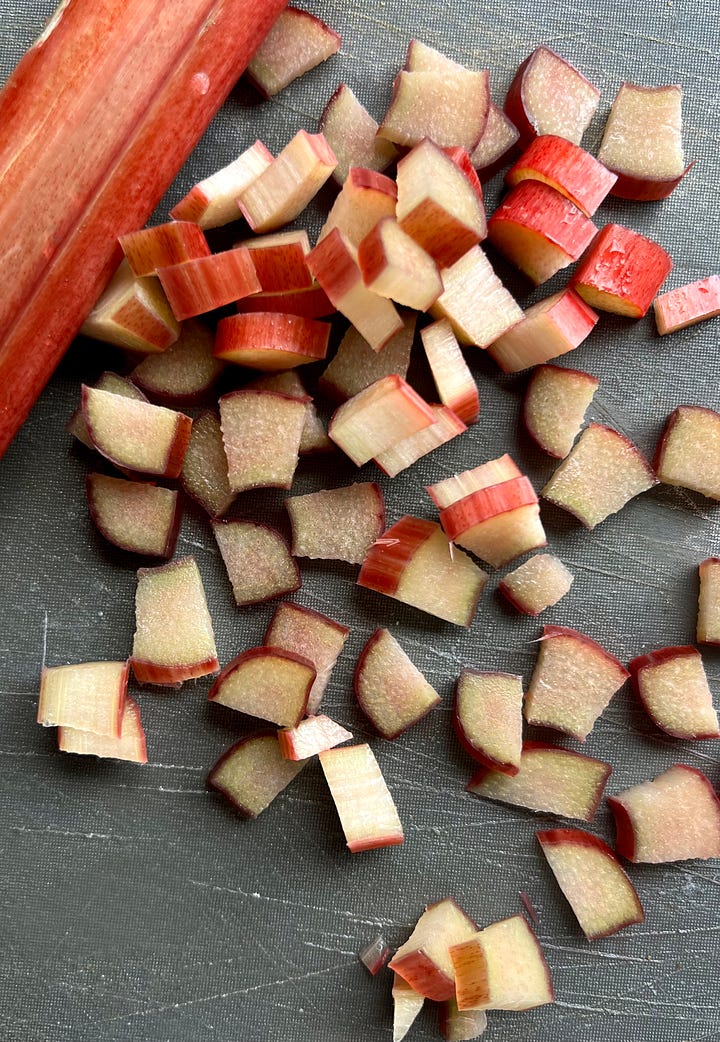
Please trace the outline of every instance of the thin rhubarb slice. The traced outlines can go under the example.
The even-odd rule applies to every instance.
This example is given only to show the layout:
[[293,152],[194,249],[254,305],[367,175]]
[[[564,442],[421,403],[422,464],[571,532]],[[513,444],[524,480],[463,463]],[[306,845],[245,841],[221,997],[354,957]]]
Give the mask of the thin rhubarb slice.
[[536,135],[556,134],[578,145],[599,104],[600,91],[567,61],[546,46],[540,46],[534,50],[520,66],[507,93],[504,110],[520,132],[522,145],[526,146]]
[[244,298],[238,302],[238,311],[243,312],[261,311],[295,315],[307,318],[316,319],[334,314],[336,309],[318,283],[314,282],[309,286],[303,289],[279,292],[257,293]]
[[235,315],[222,319],[218,324],[214,352],[216,357],[228,362],[264,371],[282,370],[324,359],[327,351],[330,332],[330,324],[299,316],[257,312]]
[[316,677],[308,697],[308,713],[316,713],[330,678],[331,673],[349,635],[349,629],[342,624],[310,608],[289,602],[284,602],[277,607],[264,636],[263,643],[270,646],[276,646],[300,655],[312,663],[316,671]]
[[260,291],[262,287],[256,275],[251,253],[244,246],[223,252],[190,260],[159,269],[157,273],[176,319],[180,321],[206,313]]
[[393,977],[392,995],[393,1003],[393,1042],[402,1042],[422,1009],[426,998],[419,993],[399,975],[395,973]]
[[380,379],[358,393],[335,411],[329,425],[328,434],[331,439],[357,466],[361,466],[380,453],[395,446],[399,441],[435,423],[435,414],[429,405],[400,377],[393,374]]
[[257,140],[234,161],[193,186],[189,193],[170,210],[170,215],[174,220],[194,221],[204,230],[219,227],[240,219],[237,203],[237,198],[251,182],[269,167],[273,160],[273,156],[261,141]]
[[361,564],[368,550],[380,536],[385,526],[385,506],[382,491],[376,483],[364,482],[345,487],[320,491],[286,499],[285,504],[292,527],[292,551],[295,556],[314,559],[341,560],[353,564]]
[[472,493],[522,476],[520,470],[508,454],[504,455],[476,467],[454,475],[431,486],[426,486],[426,490],[437,507],[442,510],[468,495]]
[[583,343],[592,331],[598,320],[598,315],[571,289],[566,288],[530,306],[524,313],[523,319],[496,340],[488,349],[490,354],[504,372],[518,372],[570,352]]
[[440,511],[440,519],[443,529],[450,540],[470,551],[493,567],[500,567],[527,551],[548,545],[540,514],[537,495],[527,476],[521,476],[489,487],[476,490]]
[[118,239],[133,275],[137,277],[155,275],[157,269],[181,263],[194,258],[209,256],[211,251],[203,232],[196,223],[180,220],[154,226],[125,234]]
[[266,525],[245,520],[213,521],[213,531],[231,583],[236,605],[243,606],[259,603],[297,591],[301,583],[300,574],[286,541],[278,531]]
[[148,760],[145,735],[142,725],[138,705],[131,699],[126,697],[122,717],[119,737],[100,735],[66,726],[58,726],[58,747],[60,751],[82,755],[93,755],[100,758],[110,758],[145,764]]
[[138,278],[132,273],[127,262],[122,262],[78,331],[83,335],[130,350],[146,353],[163,352],[177,341],[180,331],[178,321],[173,314],[165,294],[156,279]]
[[705,560],[699,565],[699,590],[696,638],[698,642],[712,645],[720,644],[720,558],[713,557]]
[[375,456],[375,462],[387,476],[394,477],[420,459],[454,438],[465,432],[467,428],[461,419],[448,407],[439,405],[431,405],[436,421],[431,425],[403,439],[387,450]]
[[282,727],[296,727],[305,713],[310,690],[316,675],[314,665],[299,655],[276,647],[262,646],[244,651],[225,666],[216,679],[208,695],[210,701],[263,720],[268,720]]
[[306,759],[353,739],[352,733],[325,715],[317,715],[301,720],[296,727],[279,730],[277,735],[281,753],[285,759],[296,760]]
[[260,487],[290,488],[298,461],[300,441],[305,421],[306,402],[275,391],[246,389],[225,394],[219,401],[223,442],[228,462],[228,482],[234,493]]
[[355,694],[361,709],[382,737],[389,740],[394,739],[427,715],[441,700],[437,692],[428,682],[390,632],[386,629],[377,629],[365,645],[357,661],[354,677]]
[[481,1009],[526,1010],[555,1001],[549,969],[538,940],[523,915],[516,915],[492,924],[450,950],[456,981],[456,997],[459,1010]]
[[598,234],[572,277],[570,285],[591,307],[636,319],[645,315],[673,266],[670,256],[659,244],[626,227],[616,224],[608,224]]
[[489,769],[513,776],[519,772],[522,749],[522,707],[523,695],[522,678],[511,674],[487,672],[466,668],[461,673],[456,686],[453,717],[454,728],[459,741],[468,754]]
[[440,400],[467,424],[476,422],[479,414],[480,406],[477,384],[463,356],[451,325],[447,320],[441,319],[421,329],[421,339]]
[[99,532],[111,543],[129,552],[164,558],[172,558],[181,522],[181,509],[177,491],[145,483],[120,479],[92,472],[87,478],[86,489],[90,514]]
[[617,179],[617,175],[611,172],[588,152],[564,138],[549,133],[536,138],[505,175],[505,182],[512,187],[526,179],[537,180],[549,185],[569,199],[588,217],[592,216],[611,190]]
[[486,125],[490,100],[488,71],[471,71],[459,66],[453,69],[441,68],[399,72],[393,86],[393,97],[379,130],[379,136],[400,145],[413,147],[425,138],[432,139],[440,148],[458,145],[470,151],[478,144]]
[[242,739],[229,748],[212,767],[207,779],[208,786],[226,798],[242,816],[255,819],[284,790],[303,768],[307,761],[292,761],[284,759],[281,753],[278,740],[274,732],[261,732]]
[[494,272],[493,268],[480,247],[476,246],[468,251],[450,267],[443,270],[444,291],[431,309],[431,314],[437,319],[445,318],[449,321],[460,343],[485,348],[500,337],[520,321],[523,316],[522,310]]
[[321,752],[319,758],[350,851],[354,853],[382,847],[399,845],[404,842],[403,829],[393,800],[376,759],[369,745],[362,744],[335,748]]
[[342,339],[335,355],[319,379],[319,389],[334,402],[342,403],[383,377],[394,375],[406,379],[415,329],[415,318],[408,316],[405,320],[403,326],[386,344],[380,352],[375,351],[354,327],[349,328]]
[[543,451],[560,460],[568,455],[582,426],[587,408],[591,403],[599,385],[599,380],[590,374],[577,370],[550,365],[540,365],[535,370],[526,390],[523,402],[523,420],[528,433]]
[[283,11],[255,53],[247,68],[246,75],[263,96],[268,98],[277,94],[298,78],[328,59],[340,49],[341,37],[320,19],[306,11],[290,6]]
[[352,166],[344,180],[342,187],[333,204],[318,237],[318,243],[337,228],[348,242],[356,249],[365,237],[382,218],[395,216],[398,191],[394,180],[372,169]]
[[665,648],[633,659],[629,664],[634,689],[643,707],[656,725],[671,736],[688,740],[720,738],[720,728],[705,670],[699,653],[694,647],[683,646]]
[[713,500],[720,500],[720,413],[703,406],[681,405],[672,412],[667,419],[656,450],[655,466],[658,479],[665,484],[697,491]]
[[436,1002],[451,998],[455,992],[455,973],[449,949],[477,933],[477,926],[453,899],[447,898],[427,907],[419,919],[410,937],[396,952],[388,967],[399,975],[420,994]]
[[657,329],[660,336],[672,333],[720,315],[720,276],[712,275],[705,278],[667,292],[656,297],[653,304]]
[[60,726],[115,739],[120,739],[130,663],[126,662],[89,662],[42,669],[37,717],[37,722],[43,726]]
[[224,368],[224,362],[213,357],[214,338],[210,329],[199,321],[189,320],[182,324],[178,340],[163,353],[149,355],[140,362],[131,373],[132,381],[157,403],[174,407],[196,403],[208,396]]
[[573,581],[573,575],[558,558],[550,554],[536,554],[512,571],[506,574],[498,585],[498,590],[518,611],[535,617],[548,608],[558,603],[569,591]]
[[184,490],[213,518],[218,518],[225,514],[234,501],[236,494],[230,487],[228,476],[228,464],[224,449],[220,421],[214,412],[205,412],[193,421],[189,443],[183,462],[181,477]]
[[342,83],[329,100],[320,118],[318,129],[323,132],[339,163],[332,175],[342,185],[352,167],[361,167],[378,171],[384,170],[395,158],[397,150],[393,144],[377,136],[378,124],[347,84]]

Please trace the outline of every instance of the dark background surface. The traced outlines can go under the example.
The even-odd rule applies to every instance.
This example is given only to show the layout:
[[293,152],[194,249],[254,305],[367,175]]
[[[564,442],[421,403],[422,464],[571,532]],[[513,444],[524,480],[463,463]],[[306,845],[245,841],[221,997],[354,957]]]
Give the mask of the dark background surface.
[[[390,974],[370,979],[356,952],[380,932],[392,946],[403,942],[425,904],[452,894],[481,925],[520,911],[519,891],[527,892],[539,916],[538,933],[553,973],[558,1003],[527,1014],[491,1013],[487,1039],[522,1042],[700,1042],[720,1039],[718,863],[696,863],[632,868],[648,921],[604,942],[586,943],[536,848],[533,832],[551,819],[476,800],[463,792],[471,767],[451,733],[451,691],[462,665],[531,674],[541,622],[517,617],[497,602],[490,582],[471,630],[460,630],[356,587],[351,566],[303,563],[303,588],[294,598],[353,627],[325,698],[326,711],[373,745],[405,825],[405,846],[350,856],[318,766],[312,763],[257,822],[242,822],[204,787],[205,774],[218,755],[252,724],[205,701],[210,680],[187,684],[180,693],[138,692],[151,762],[143,767],[58,754],[54,734],[34,725],[41,665],[126,656],[131,648],[136,561],[104,545],[88,520],[83,489],[91,458],[63,432],[82,381],[118,359],[86,341],[73,349],[0,466],[0,1039],[10,1042],[308,1042],[383,1042],[391,1037]],[[584,143],[595,143],[619,82],[683,83],[687,154],[698,164],[669,201],[642,206],[616,202],[603,207],[597,219],[624,221],[661,242],[676,260],[667,289],[717,271],[719,221],[717,96],[720,36],[714,2],[579,2],[538,7],[525,0],[480,5],[438,0],[406,7],[395,1],[314,2],[308,6],[343,34],[342,52],[270,103],[260,103],[244,88],[236,92],[173,187],[157,219],[200,177],[231,160],[258,135],[276,153],[302,125],[311,129],[335,86],[345,79],[378,118],[412,35],[477,68],[489,66],[495,100],[501,101],[515,66],[541,41],[556,49],[603,89],[602,106]],[[570,594],[541,619],[582,629],[622,659],[694,637],[697,563],[720,550],[717,507],[700,497],[659,486],[589,534],[556,510],[542,508],[551,546],[576,575]],[[666,415],[680,402],[718,406],[718,320],[661,340],[650,317],[635,324],[603,315],[596,332],[565,362],[602,379],[590,416],[623,431],[650,455]],[[432,517],[423,485],[509,450],[540,488],[553,468],[518,432],[518,408],[526,378],[502,378],[478,351],[467,352],[480,385],[483,417],[470,433],[384,485],[390,522],[406,512]],[[351,675],[360,648],[378,625],[388,626],[443,697],[443,706],[393,744],[370,737],[352,698]],[[585,751],[614,763],[609,793],[656,774],[677,760],[699,767],[720,784],[717,745],[674,741],[656,731],[624,688],[595,727]],[[209,527],[191,507],[183,523],[177,554],[196,554],[205,583],[222,663],[260,641],[273,606],[236,610]],[[6,75],[53,5],[0,0],[0,76]],[[318,468],[303,462],[293,492],[353,481],[353,469],[338,462]],[[244,496],[237,511],[285,525],[280,492]],[[411,1039],[438,1038],[431,1008],[416,1022]],[[720,684],[720,652],[705,650],[704,659],[714,693]],[[611,819],[604,804],[592,828],[613,842]],[[333,195],[325,190],[310,222],[313,229]],[[487,192],[490,208],[499,196],[496,181]],[[379,478],[371,464],[358,477]]]

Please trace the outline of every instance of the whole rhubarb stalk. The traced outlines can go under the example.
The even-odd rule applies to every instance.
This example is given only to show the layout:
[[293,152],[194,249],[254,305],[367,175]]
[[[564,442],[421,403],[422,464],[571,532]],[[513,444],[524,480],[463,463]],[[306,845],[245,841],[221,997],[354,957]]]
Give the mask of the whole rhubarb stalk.
[[5,288],[0,303],[0,458],[119,261],[117,236],[143,226],[277,17],[287,0],[99,0],[65,0],[44,32],[15,69],[0,93],[0,281]]

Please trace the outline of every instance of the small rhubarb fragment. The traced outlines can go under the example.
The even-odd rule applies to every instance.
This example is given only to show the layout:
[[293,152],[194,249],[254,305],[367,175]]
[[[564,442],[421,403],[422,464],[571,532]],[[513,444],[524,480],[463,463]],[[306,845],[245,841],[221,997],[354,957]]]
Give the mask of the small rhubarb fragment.
[[305,759],[349,741],[353,738],[352,733],[325,715],[314,715],[300,721],[295,728],[280,729],[277,735],[281,752],[284,758],[295,761]]
[[474,378],[463,356],[451,325],[447,320],[441,319],[421,329],[422,342],[440,400],[467,424],[475,423],[478,418],[480,407],[478,389]]
[[266,98],[276,95],[295,80],[337,53],[341,45],[341,37],[320,19],[304,10],[289,6],[282,12],[254,55],[247,68],[246,74],[258,91]]
[[180,328],[161,286],[156,279],[134,277],[127,262],[123,261],[79,329],[82,335],[131,350],[146,353],[163,352],[179,339]]
[[505,575],[498,585],[499,592],[520,612],[533,616],[537,616],[549,607],[558,603],[569,591],[573,581],[573,575],[558,558],[550,554],[536,554],[513,571]]
[[712,645],[720,644],[720,558],[713,557],[705,560],[699,565],[699,590],[696,638],[698,642]]
[[393,144],[377,136],[378,125],[347,84],[342,83],[329,100],[320,118],[318,129],[323,132],[339,163],[332,175],[342,185],[352,167],[361,167],[378,171],[384,170],[395,158],[397,151]]
[[660,336],[672,333],[720,315],[720,276],[712,275],[700,280],[674,289],[656,297],[653,303],[657,329]]

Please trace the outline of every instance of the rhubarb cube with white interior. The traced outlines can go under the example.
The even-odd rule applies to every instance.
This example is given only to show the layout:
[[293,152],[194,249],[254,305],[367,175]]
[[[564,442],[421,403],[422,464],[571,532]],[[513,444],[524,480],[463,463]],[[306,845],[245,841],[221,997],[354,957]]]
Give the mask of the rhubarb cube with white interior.
[[260,487],[290,488],[298,461],[300,442],[305,420],[307,402],[279,392],[254,389],[243,389],[224,395],[219,402],[223,443],[228,463],[228,482],[234,493]]
[[645,315],[673,266],[671,258],[659,244],[622,225],[608,224],[599,233],[571,278],[570,285],[593,308],[636,319]]
[[[127,378],[110,371],[104,371],[93,386],[99,390],[105,390],[118,395],[141,401],[149,401],[143,391]],[[94,450],[95,447],[87,429],[82,413],[82,403],[73,413],[66,426],[66,431],[88,448]]]
[[336,808],[349,850],[353,853],[389,846],[401,845],[404,841],[403,829],[393,800],[376,759],[368,744],[333,748],[319,753],[319,759]]
[[318,237],[318,244],[336,228],[355,249],[378,222],[386,217],[394,217],[396,213],[397,186],[394,180],[374,170],[354,165],[349,171],[328,215]]
[[571,289],[565,288],[527,308],[521,320],[488,347],[489,353],[504,372],[518,372],[570,352],[583,343],[592,331],[598,320],[598,315]]
[[675,737],[688,740],[711,739],[720,738],[720,726],[700,653],[692,646],[664,647],[663,649],[632,659],[629,665],[634,690],[643,707],[658,728]]
[[279,532],[267,525],[245,520],[234,519],[226,521],[213,521],[212,527],[233,591],[235,602],[238,606],[256,604],[297,591],[301,584],[300,572],[285,540]]
[[301,365],[315,362],[325,358],[329,341],[330,327],[328,323],[295,315],[267,312],[252,312],[236,314],[222,319],[218,322],[214,351],[215,357],[224,361],[263,371],[285,370]]
[[182,323],[178,340],[163,353],[147,355],[135,368],[131,374],[132,381],[157,403],[173,407],[196,404],[207,398],[225,367],[222,361],[213,357],[214,336],[211,330],[200,321],[188,320]]
[[375,462],[387,476],[394,477],[424,456],[466,431],[466,426],[449,407],[434,404],[430,406],[436,418],[432,425],[403,439],[391,448],[375,456]]
[[402,1042],[418,1016],[425,1002],[425,997],[419,993],[396,972],[393,976],[392,994],[393,1006],[393,1042]]
[[275,96],[295,80],[337,53],[341,45],[341,37],[322,20],[306,11],[289,5],[281,13],[255,53],[246,70],[247,78],[266,99]]
[[489,108],[487,124],[480,140],[470,156],[473,165],[483,183],[489,180],[509,162],[519,138],[519,131],[499,106],[491,101]]
[[166,351],[178,338],[181,329],[161,286],[155,278],[136,278],[132,273],[127,262],[123,261],[78,330],[82,335],[134,351],[149,353]]
[[550,554],[536,554],[512,571],[504,576],[497,588],[516,610],[535,617],[548,608],[558,603],[569,591],[573,581],[573,575],[558,558]]
[[625,82],[620,87],[611,107],[597,158],[618,176],[612,194],[622,198],[641,201],[659,200],[668,197],[694,164],[685,165],[682,138],[682,89],[679,85],[643,86]]
[[713,557],[705,560],[699,565],[699,590],[696,638],[698,642],[712,645],[720,644],[720,558]]
[[594,423],[585,429],[569,454],[558,467],[540,494],[544,498],[575,516],[586,528],[591,529],[622,508],[633,498],[657,484],[657,478],[644,456],[628,438],[610,428]]
[[140,683],[179,687],[184,681],[216,673],[219,667],[211,618],[208,609],[201,575],[194,557],[185,557],[156,568],[139,568],[135,603],[136,623],[131,664],[134,675]]
[[250,250],[257,278],[261,285],[263,293],[279,293],[303,290],[312,286],[312,278],[304,260],[311,248],[307,231],[303,229],[257,236],[239,241],[235,245]]
[[310,134],[303,129],[298,132],[266,169],[257,176],[237,197],[238,206],[253,231],[259,234],[274,231],[293,220],[303,211],[332,173],[338,162],[322,134]]
[[188,221],[172,221],[125,234],[118,240],[133,275],[139,277],[155,275],[157,269],[181,263],[194,258],[209,256],[211,251],[203,231],[196,223]]
[[230,488],[228,477],[228,465],[223,444],[222,432],[219,419],[214,412],[209,411],[202,414],[193,421],[190,439],[183,462],[181,477],[184,490],[193,499],[213,518],[218,518],[225,514],[236,497],[236,493]]
[[451,325],[446,319],[441,319],[421,329],[421,338],[425,353],[441,403],[449,408],[463,421],[468,424],[476,422],[479,416],[480,406],[477,384],[463,356]]
[[523,319],[523,311],[495,273],[490,263],[480,247],[476,245],[451,266],[442,271],[444,291],[429,311],[435,319],[447,319],[460,343],[485,348]]
[[320,117],[318,129],[323,133],[339,163],[332,175],[341,186],[354,166],[382,172],[395,158],[398,151],[393,144],[377,136],[378,124],[347,84],[341,83],[328,102]]
[[473,469],[461,472],[430,486],[426,486],[427,493],[438,508],[442,510],[473,492],[493,486],[522,476],[520,470],[508,454],[486,462]]
[[304,767],[308,760],[295,761],[287,760],[282,756],[276,733],[267,731],[243,738],[225,751],[212,768],[207,777],[207,786],[223,795],[244,818],[255,818],[282,792]]
[[518,773],[522,751],[522,706],[523,696],[522,677],[514,675],[463,668],[456,686],[453,716],[454,729],[460,743],[469,755],[492,771],[498,771],[512,776]]
[[591,822],[595,815],[612,769],[609,763],[542,742],[524,741],[519,769],[514,776],[484,767],[478,770],[467,785],[467,791],[482,797],[539,812]]
[[299,655],[276,647],[262,646],[245,650],[225,666],[213,684],[208,696],[210,701],[253,717],[270,721],[281,727],[296,727],[305,714],[309,693],[316,676],[315,668],[310,661]]
[[310,608],[290,602],[283,602],[277,607],[263,638],[264,645],[279,647],[295,653],[310,661],[316,670],[316,678],[309,692],[307,713],[316,713],[330,678],[332,670],[350,633],[346,626]]
[[406,515],[387,530],[369,550],[358,577],[358,585],[393,598],[456,625],[469,627],[474,617],[479,599],[488,577],[467,555],[451,547],[449,541],[438,524]]
[[158,269],[157,273],[175,317],[178,321],[204,314],[258,292],[262,289],[256,274],[250,251],[242,246],[227,251],[193,259]]
[[562,460],[569,453],[584,421],[585,414],[599,386],[599,380],[590,374],[577,370],[551,365],[540,365],[535,370],[524,394],[522,416],[527,431],[539,447],[549,455]]
[[145,764],[148,758],[144,731],[142,725],[138,705],[131,699],[126,697],[122,716],[119,736],[100,735],[88,731],[66,726],[58,726],[58,747],[60,751],[82,755],[93,755],[100,758],[110,758]]
[[526,179],[540,181],[549,185],[566,197],[588,217],[592,216],[611,190],[617,179],[616,174],[612,173],[588,152],[565,138],[550,134],[545,134],[536,138],[505,175],[506,184],[513,187]]
[[86,491],[90,515],[98,530],[109,542],[129,552],[170,559],[173,555],[181,521],[181,508],[177,491],[150,484],[116,478],[98,473],[90,473],[86,480]]
[[702,406],[683,405],[676,408],[667,419],[656,450],[655,465],[658,479],[666,484],[696,491],[713,500],[720,500],[720,413]]
[[475,935],[478,927],[452,898],[447,898],[427,907],[418,920],[410,938],[397,950],[388,967],[399,975],[420,994],[434,1001],[442,1001],[455,995],[455,974],[449,948]]
[[240,219],[237,198],[252,182],[272,164],[273,156],[261,141],[257,140],[234,161],[195,185],[190,191],[169,213],[174,220],[194,221],[204,230],[219,227]]
[[526,147],[536,136],[551,134],[563,137],[578,145],[596,110],[600,99],[600,91],[566,60],[547,47],[541,46],[533,51],[519,67],[506,96],[504,110],[519,131],[522,146]]
[[309,716],[299,722],[294,728],[280,729],[277,733],[278,740],[283,757],[290,760],[306,759],[353,739],[352,733],[324,714]]
[[401,70],[394,79],[392,99],[378,131],[380,137],[399,145],[412,147],[425,139],[430,139],[441,148],[458,145],[471,152],[479,141],[486,127],[490,102],[488,70],[473,71],[457,66],[409,71]]
[[336,410],[330,422],[328,432],[330,438],[357,466],[361,466],[380,453],[395,446],[399,441],[435,423],[435,415],[432,409],[405,380],[393,373],[378,380],[355,395]]
[[531,725],[553,728],[583,743],[613,696],[631,675],[618,660],[588,636],[568,627],[550,625],[544,627],[538,656],[526,697],[524,711],[527,722]]
[[37,717],[37,722],[45,727],[58,726],[116,739],[120,738],[128,682],[129,662],[89,662],[42,669]]
[[345,561],[351,564],[361,564],[368,550],[382,533],[385,526],[385,506],[382,491],[376,483],[366,482],[289,498],[285,502],[292,528],[292,553],[297,557]]
[[323,394],[335,403],[343,403],[377,380],[393,374],[405,379],[407,375],[415,329],[415,316],[410,312],[403,312],[403,327],[389,340],[381,351],[375,351],[353,326],[349,327],[339,345],[335,355],[320,377],[318,385]]
[[399,304],[421,311],[426,311],[442,293],[443,285],[438,267],[432,257],[407,234],[393,217],[387,217],[378,222],[358,245],[358,261],[364,282],[368,289]]
[[393,635],[386,629],[377,629],[365,645],[357,661],[354,677],[354,691],[360,707],[382,738],[391,740],[397,737],[428,714],[442,699],[415,665]]
[[656,297],[653,303],[657,330],[660,335],[666,335],[720,315],[720,276],[712,275],[700,280],[674,289]]
[[464,66],[451,59],[441,51],[426,44],[414,37],[409,43],[403,68],[407,71],[443,71],[450,72],[463,70]]
[[663,863],[697,859],[720,858],[720,802],[708,777],[699,770],[684,764],[676,764],[653,779],[644,781],[607,799],[615,818],[617,852],[632,863]]

